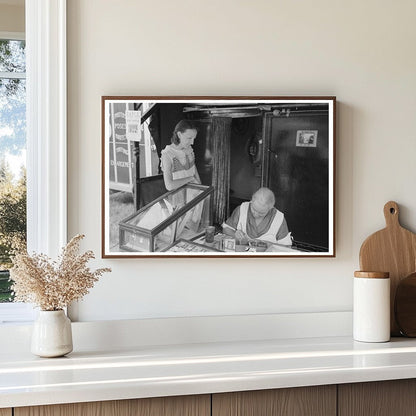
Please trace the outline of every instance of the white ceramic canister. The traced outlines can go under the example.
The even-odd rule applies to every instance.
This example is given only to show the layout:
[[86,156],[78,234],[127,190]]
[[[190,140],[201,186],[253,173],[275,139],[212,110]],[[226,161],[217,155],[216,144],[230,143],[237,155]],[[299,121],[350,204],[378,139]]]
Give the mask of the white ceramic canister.
[[386,342],[390,340],[390,280],[388,272],[375,272],[355,271],[354,276],[353,311],[353,337],[356,341],[367,342]]

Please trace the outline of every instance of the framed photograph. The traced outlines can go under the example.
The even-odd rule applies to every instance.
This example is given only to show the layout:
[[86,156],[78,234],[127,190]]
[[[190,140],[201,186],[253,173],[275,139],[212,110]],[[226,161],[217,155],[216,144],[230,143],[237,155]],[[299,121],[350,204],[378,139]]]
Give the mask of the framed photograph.
[[102,101],[102,256],[106,258],[147,257],[335,257],[335,113],[336,97],[171,97],[103,96]]

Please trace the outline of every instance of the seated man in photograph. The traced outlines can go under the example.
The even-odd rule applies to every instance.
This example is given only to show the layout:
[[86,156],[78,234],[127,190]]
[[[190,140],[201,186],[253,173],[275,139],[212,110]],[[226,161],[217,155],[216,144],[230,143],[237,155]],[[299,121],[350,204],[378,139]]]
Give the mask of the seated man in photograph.
[[253,194],[250,202],[244,202],[234,210],[231,216],[222,224],[224,234],[233,237],[242,243],[246,243],[251,240],[256,239],[288,246],[292,246],[292,239],[283,213],[275,208],[275,197],[273,193],[270,189],[263,187],[258,190]]

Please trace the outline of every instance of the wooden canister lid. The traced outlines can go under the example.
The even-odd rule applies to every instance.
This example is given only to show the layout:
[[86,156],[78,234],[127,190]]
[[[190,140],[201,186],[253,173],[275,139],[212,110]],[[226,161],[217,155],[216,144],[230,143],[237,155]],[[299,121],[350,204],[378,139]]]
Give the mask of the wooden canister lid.
[[380,278],[384,279],[389,278],[389,272],[371,271],[372,272],[366,271],[355,271],[354,273],[354,277],[361,278]]

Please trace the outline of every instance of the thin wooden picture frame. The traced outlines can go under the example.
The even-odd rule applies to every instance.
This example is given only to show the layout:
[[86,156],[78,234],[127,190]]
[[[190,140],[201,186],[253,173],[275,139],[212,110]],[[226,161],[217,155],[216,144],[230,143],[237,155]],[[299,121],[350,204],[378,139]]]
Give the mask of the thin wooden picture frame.
[[[335,257],[336,97],[331,96],[102,96],[101,100],[102,120],[102,258],[231,257],[261,258],[290,257]],[[209,226],[215,226],[215,240],[207,243],[204,236]],[[186,247],[186,251],[180,253],[180,247]]]

